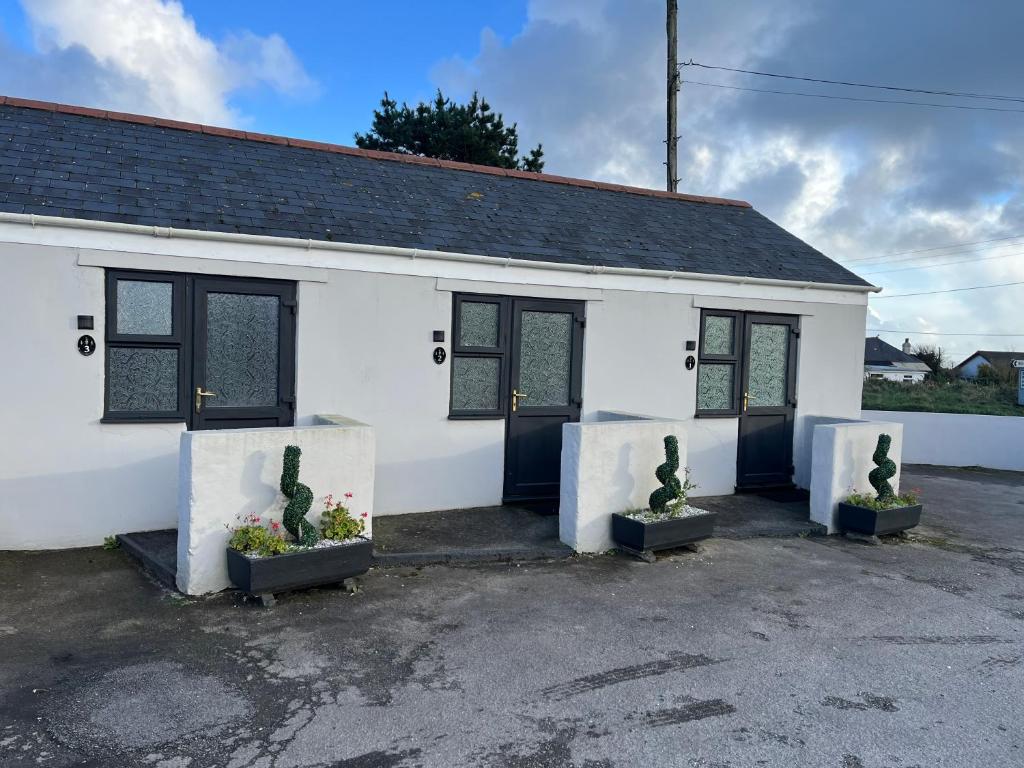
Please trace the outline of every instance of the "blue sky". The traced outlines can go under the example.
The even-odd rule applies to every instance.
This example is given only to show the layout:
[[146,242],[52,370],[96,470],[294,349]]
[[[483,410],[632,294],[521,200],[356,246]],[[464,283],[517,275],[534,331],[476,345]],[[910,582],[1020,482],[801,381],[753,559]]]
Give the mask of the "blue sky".
[[[351,144],[355,130],[366,130],[383,92],[415,104],[440,87],[460,99],[477,89],[519,129],[523,149],[543,141],[547,172],[657,188],[664,184],[664,0],[539,0],[360,3],[348,0],[291,3],[227,0],[0,0],[0,93]],[[692,85],[680,93],[680,189],[691,192],[742,198],[811,244],[886,288],[883,296],[871,299],[868,327],[890,342],[940,343],[955,362],[977,348],[1024,348],[1024,339],[985,334],[1024,332],[1019,313],[1024,287],[896,298],[892,295],[1024,280],[1024,114],[965,111],[807,99]],[[955,0],[686,0],[680,4],[680,58],[729,67],[915,87],[1018,95],[1022,94],[1024,5],[1020,0],[987,0],[982,5]],[[832,87],[761,80],[729,72],[687,70],[683,76],[728,86],[837,91]],[[961,245],[907,261],[907,252],[948,244]],[[899,255],[899,271],[887,271],[886,257]]]
[[[279,34],[299,57],[305,70],[318,85],[315,97],[282,98],[280,94],[260,88],[239,89],[229,99],[260,131],[351,144],[354,131],[365,131],[385,89],[401,100],[418,101],[430,97],[436,87],[430,75],[435,64],[450,56],[473,57],[479,49],[481,32],[486,26],[505,39],[521,30],[526,20],[526,0],[455,0],[441,4],[426,2],[390,2],[384,15],[380,4],[345,0],[304,0],[300,3],[268,2],[264,0],[188,0],[182,4],[186,13],[194,19],[199,34],[217,42],[243,29],[261,36]],[[25,51],[35,50],[31,20],[20,1],[0,0],[0,34]],[[90,94],[84,92],[78,102],[90,102]]]

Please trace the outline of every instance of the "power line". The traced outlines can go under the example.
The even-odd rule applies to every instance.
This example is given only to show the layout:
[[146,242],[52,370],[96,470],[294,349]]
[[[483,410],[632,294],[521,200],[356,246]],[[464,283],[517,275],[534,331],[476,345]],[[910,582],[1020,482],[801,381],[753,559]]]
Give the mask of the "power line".
[[701,81],[680,79],[680,83],[741,91],[780,95],[785,95],[847,101],[903,105],[907,105],[977,111],[1024,113],[1024,109],[937,103],[900,100],[879,99],[801,92],[743,87]]
[[[895,256],[914,253],[928,252],[938,250],[945,250],[949,248],[956,248],[1002,241],[1023,238],[1024,234],[1019,234],[1015,235],[970,242],[953,243],[948,245],[893,252],[885,255],[888,256]],[[877,258],[875,257],[866,257],[869,258]]]
[[[911,261],[918,259],[931,257],[918,255],[930,251],[936,251],[941,249],[935,248],[870,256],[866,256],[843,260],[847,263],[857,263],[877,261],[885,263]],[[1024,244],[1019,242],[1006,242],[996,245],[990,245],[980,248],[966,248],[949,251],[945,253],[934,253],[935,258],[965,254],[980,253],[989,250],[1019,246]],[[1018,235],[1013,238],[999,238],[998,240],[1022,239],[1024,235]],[[954,248],[957,246],[951,245],[944,248]],[[964,246],[973,245],[964,242]],[[987,242],[996,242],[995,239]],[[977,244],[982,245],[984,241]]]
[[851,81],[834,80],[790,75],[704,64],[695,62],[691,59],[679,66],[693,66],[705,69],[726,71],[759,76],[801,81],[844,86],[878,89],[903,92],[966,98],[1007,101],[1024,103],[1024,96],[1014,96],[945,90],[935,90],[866,83]]
[[1020,256],[1024,256],[1024,252],[1019,252],[974,259],[966,259],[940,263],[924,264],[886,270],[874,270],[863,272],[858,271],[858,274],[863,276],[893,273],[912,270],[939,268],[949,266],[961,264],[972,264],[992,260]]
[[1024,333],[1019,334],[1003,333],[988,333],[980,332],[974,333],[952,332],[935,332],[919,331],[904,329],[889,329],[867,328],[867,332],[886,333],[895,333],[917,335],[944,336],[968,336],[991,337],[1024,337]]
[[1012,282],[988,285],[957,288],[903,294],[881,295],[872,296],[875,299],[884,299],[948,293],[966,291],[1004,287],[1020,285],[1024,285],[1024,281]]

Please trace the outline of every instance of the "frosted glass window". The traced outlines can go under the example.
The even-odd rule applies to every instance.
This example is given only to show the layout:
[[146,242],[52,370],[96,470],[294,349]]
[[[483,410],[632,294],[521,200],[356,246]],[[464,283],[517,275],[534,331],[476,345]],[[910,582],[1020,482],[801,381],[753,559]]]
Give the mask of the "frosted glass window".
[[116,333],[124,335],[139,335],[170,336],[173,331],[173,285],[169,282],[118,279],[116,289]]
[[178,349],[153,349],[112,347],[107,349],[108,391],[108,403],[110,412],[176,412],[178,407]]
[[703,355],[734,355],[735,334],[734,330],[735,324],[735,317],[726,316],[705,315],[704,320]]
[[697,410],[731,410],[734,406],[734,376],[735,368],[733,364],[713,363],[702,363],[699,368],[697,392]]
[[498,346],[499,336],[499,304],[493,303],[463,301],[460,305],[460,335],[459,346],[493,348]]
[[790,330],[788,325],[752,323],[750,333],[748,368],[748,405],[764,407],[782,406],[786,404],[787,388],[787,360]]
[[452,393],[452,410],[457,411],[488,410],[499,410],[499,385],[500,359],[496,357],[455,357],[452,362],[453,368]]
[[274,296],[210,292],[207,297],[207,329],[206,389],[215,393],[217,397],[207,399],[204,408],[275,406],[278,402],[278,384],[279,298]]
[[520,369],[519,390],[526,398],[523,403],[524,407],[565,405],[569,403],[572,347],[572,314],[536,311],[523,311],[521,317]]

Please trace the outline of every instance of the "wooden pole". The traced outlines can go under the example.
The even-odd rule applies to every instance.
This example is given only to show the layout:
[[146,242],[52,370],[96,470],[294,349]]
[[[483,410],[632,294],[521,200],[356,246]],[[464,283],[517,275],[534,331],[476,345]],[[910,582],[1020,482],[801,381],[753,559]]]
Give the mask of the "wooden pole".
[[671,192],[677,191],[677,142],[677,93],[679,89],[679,73],[677,61],[677,20],[678,4],[677,0],[667,0],[667,15],[666,20],[667,42],[667,134],[666,138],[667,152],[667,190]]

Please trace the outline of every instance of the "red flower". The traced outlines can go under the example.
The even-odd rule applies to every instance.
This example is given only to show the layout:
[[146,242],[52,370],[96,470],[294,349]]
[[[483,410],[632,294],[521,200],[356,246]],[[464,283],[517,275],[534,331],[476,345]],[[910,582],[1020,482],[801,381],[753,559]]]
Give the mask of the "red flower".
[[367,512],[363,512],[361,515],[362,518],[366,518],[368,517],[368,513]]
[[353,496],[354,495],[350,492],[347,492],[344,494],[345,498],[352,498]]

